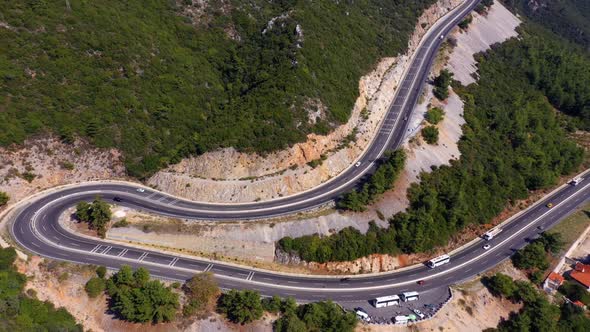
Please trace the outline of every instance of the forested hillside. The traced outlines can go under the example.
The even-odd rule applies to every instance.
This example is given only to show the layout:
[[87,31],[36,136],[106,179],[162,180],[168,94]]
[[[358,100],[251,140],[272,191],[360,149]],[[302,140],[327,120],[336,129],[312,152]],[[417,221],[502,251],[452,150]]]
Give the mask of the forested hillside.
[[580,45],[590,52],[590,1],[586,0],[503,0],[508,6],[535,22],[543,25],[558,35],[564,38]]
[[[404,51],[418,15],[435,0],[403,1],[373,0],[356,1],[306,0],[225,0],[195,1],[150,0],[58,1],[38,0],[14,1],[0,0],[0,145],[19,143],[32,134],[52,130],[68,143],[77,135],[88,138],[99,147],[117,147],[124,152],[129,173],[143,178],[156,170],[185,156],[231,145],[243,151],[265,152],[283,148],[304,138],[309,132],[324,133],[347,119],[358,93],[358,81],[382,56],[393,56]],[[310,119],[307,114],[319,111],[324,117]]]
[[451,237],[467,225],[487,223],[501,212],[509,203],[527,197],[529,190],[545,188],[555,184],[558,177],[575,171],[583,159],[582,149],[565,136],[564,122],[553,107],[561,107],[570,114],[585,116],[590,98],[590,60],[586,55],[558,40],[553,35],[532,26],[521,32],[521,39],[512,39],[478,56],[478,82],[467,87],[455,87],[465,103],[463,136],[459,143],[461,158],[428,174],[422,173],[420,184],[413,184],[409,191],[410,206],[407,211],[393,216],[388,229],[382,229],[372,226],[366,236],[355,230],[347,229],[329,237],[308,236],[295,239],[285,238],[278,243],[284,250],[297,253],[305,260],[319,261],[350,260],[372,253],[422,252],[446,244]]

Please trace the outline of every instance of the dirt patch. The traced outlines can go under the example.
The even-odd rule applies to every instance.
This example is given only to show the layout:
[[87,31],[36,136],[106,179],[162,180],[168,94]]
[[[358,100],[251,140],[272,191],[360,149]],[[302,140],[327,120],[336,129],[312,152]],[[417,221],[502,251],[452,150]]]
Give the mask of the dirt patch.
[[114,149],[98,149],[83,141],[79,140],[72,144],[64,144],[55,137],[49,137],[29,139],[21,145],[8,148],[0,148],[0,190],[8,193],[11,198],[10,203],[17,202],[23,198],[47,188],[65,184],[91,180],[124,178],[125,172],[120,153]]

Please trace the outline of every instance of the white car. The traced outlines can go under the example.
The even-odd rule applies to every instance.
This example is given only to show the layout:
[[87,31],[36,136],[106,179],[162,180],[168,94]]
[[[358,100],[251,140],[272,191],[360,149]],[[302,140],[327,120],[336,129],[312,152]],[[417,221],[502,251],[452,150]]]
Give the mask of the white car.
[[137,188],[136,191],[142,193],[146,191],[142,188]]
[[355,165],[355,167],[359,167],[361,164],[360,160],[359,163],[358,161]]
[[440,35],[440,38],[441,40],[444,39],[444,35]]
[[490,244],[485,244],[483,247],[484,250],[488,250],[491,246]]
[[419,319],[424,319],[425,315],[419,310],[417,309],[413,309],[413,312],[419,317],[421,318]]

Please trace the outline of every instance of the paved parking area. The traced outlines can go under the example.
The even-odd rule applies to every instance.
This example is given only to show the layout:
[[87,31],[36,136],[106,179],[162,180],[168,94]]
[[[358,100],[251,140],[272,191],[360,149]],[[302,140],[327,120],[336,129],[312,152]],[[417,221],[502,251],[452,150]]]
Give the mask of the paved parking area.
[[[442,304],[446,302],[450,295],[449,287],[438,287],[440,288],[431,289],[420,293],[419,300],[408,302],[402,302],[397,306],[392,306],[384,308],[375,308],[372,304],[367,301],[345,302],[339,302],[346,310],[355,310],[355,308],[362,308],[371,318],[371,323],[384,323],[382,324],[392,323],[395,316],[402,315],[406,315],[414,314],[413,309],[418,309],[425,315],[425,319],[431,316],[441,308]],[[384,292],[383,296],[394,295]]]

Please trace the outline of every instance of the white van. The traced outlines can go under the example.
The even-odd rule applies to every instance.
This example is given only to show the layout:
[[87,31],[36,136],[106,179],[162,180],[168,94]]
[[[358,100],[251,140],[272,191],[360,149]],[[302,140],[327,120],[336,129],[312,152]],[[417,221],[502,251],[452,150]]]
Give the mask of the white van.
[[409,319],[407,316],[401,315],[400,316],[396,316],[394,319],[395,324],[404,324],[408,323]]
[[368,322],[370,321],[370,319],[369,315],[365,312],[361,310],[356,310],[355,312],[358,318],[361,320]]

